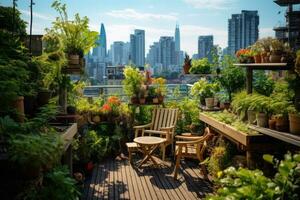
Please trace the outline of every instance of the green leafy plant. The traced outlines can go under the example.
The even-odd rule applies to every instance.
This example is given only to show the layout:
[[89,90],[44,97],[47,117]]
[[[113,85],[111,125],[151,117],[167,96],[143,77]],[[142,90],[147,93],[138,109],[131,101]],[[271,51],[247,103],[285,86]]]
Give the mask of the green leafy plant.
[[260,94],[267,96],[270,96],[273,91],[275,83],[275,82],[272,78],[267,76],[264,71],[254,72],[254,79],[253,86],[254,90]]
[[144,79],[143,75],[139,72],[138,68],[135,68],[130,66],[126,66],[124,70],[124,74],[125,78],[122,82],[125,94],[129,97],[137,96]]
[[72,21],[69,19],[66,8],[66,4],[63,4],[59,1],[53,1],[52,7],[59,13],[60,17],[57,17],[55,22],[53,24],[53,31],[59,34],[62,40],[66,53],[73,54],[77,54],[83,57],[83,55],[88,53],[92,47],[96,45],[96,41],[98,38],[98,33],[94,31],[90,31],[88,26],[89,20],[86,16],[81,18],[78,13],[75,16],[74,20]]
[[273,178],[269,178],[265,177],[263,173],[259,170],[251,170],[240,168],[238,170],[233,167],[229,167],[221,173],[219,173],[219,178],[218,182],[219,188],[216,194],[207,196],[206,199],[210,200],[229,199],[264,199],[268,200],[279,199],[288,199],[295,200],[300,198],[300,166],[299,168],[300,160],[300,154],[295,154],[293,155],[289,153],[285,155],[284,160],[279,161],[270,155],[264,155],[264,159],[269,162],[273,164],[277,170],[277,172]]
[[11,160],[16,163],[20,166],[26,169],[29,168],[39,170],[37,169],[48,168],[49,165],[53,165],[58,162],[62,153],[62,141],[60,137],[57,133],[50,133],[46,134],[39,135],[27,134],[29,135],[20,134],[13,137],[10,141],[10,145],[9,152]]
[[189,71],[192,74],[210,74],[211,72],[211,64],[209,62],[208,58],[202,58],[204,59],[192,60],[192,66]]
[[40,200],[56,199],[59,200],[78,200],[81,194],[77,185],[76,186],[77,182],[69,175],[69,170],[65,167],[57,167],[52,170],[52,171],[47,173],[44,178],[42,187],[41,188],[33,187],[32,186],[30,190],[26,191],[23,199]]
[[218,83],[209,83],[208,81],[204,80],[201,79],[192,86],[191,91],[191,95],[196,97],[200,97],[201,102],[202,101],[206,98],[209,98],[214,97],[215,93],[219,91],[220,88]]
[[239,67],[233,65],[233,64],[235,61],[235,59],[233,57],[229,56],[225,56],[222,62],[221,76],[218,79],[219,82],[226,92],[229,98],[229,101],[233,100],[232,99],[232,94],[240,90],[244,87],[245,83],[245,74],[243,70]]

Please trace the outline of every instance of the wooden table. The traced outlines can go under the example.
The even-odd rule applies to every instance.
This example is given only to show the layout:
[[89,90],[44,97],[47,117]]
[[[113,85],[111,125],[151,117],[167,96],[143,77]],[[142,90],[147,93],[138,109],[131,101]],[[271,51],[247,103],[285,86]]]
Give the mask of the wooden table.
[[152,155],[152,154],[157,147],[161,144],[167,141],[166,140],[166,139],[158,137],[148,136],[142,136],[144,137],[140,137],[134,138],[134,142],[135,142],[141,147],[139,147],[142,151],[144,155],[144,156],[143,160],[139,163],[138,167],[140,167],[149,160],[151,160],[155,165],[159,165],[158,164]]

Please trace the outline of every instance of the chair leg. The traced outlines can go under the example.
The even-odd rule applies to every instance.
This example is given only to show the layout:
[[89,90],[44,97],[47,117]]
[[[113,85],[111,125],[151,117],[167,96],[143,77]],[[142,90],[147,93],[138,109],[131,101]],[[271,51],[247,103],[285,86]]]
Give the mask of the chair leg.
[[132,153],[131,148],[128,148],[129,160],[130,163],[132,163]]
[[165,158],[166,146],[163,146],[162,149],[162,160],[165,161]]
[[181,156],[180,153],[177,155],[174,171],[174,179],[177,180],[178,172],[179,169]]

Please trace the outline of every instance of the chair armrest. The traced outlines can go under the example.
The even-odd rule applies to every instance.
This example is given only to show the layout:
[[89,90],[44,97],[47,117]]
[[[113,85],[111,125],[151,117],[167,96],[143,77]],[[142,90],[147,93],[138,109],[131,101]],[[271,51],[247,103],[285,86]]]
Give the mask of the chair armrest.
[[151,123],[144,125],[134,126],[133,129],[143,129],[151,127],[152,123]]
[[196,144],[204,142],[203,140],[198,140],[194,141],[176,141],[176,145],[181,146],[192,144]]
[[201,136],[182,136],[178,135],[174,137],[177,139],[186,140],[194,141],[197,140],[204,138]]
[[168,133],[166,131],[162,131],[152,130],[145,130],[144,133],[157,134],[161,135],[165,135]]
[[171,126],[169,127],[161,127],[160,130],[163,131],[169,131],[175,128],[175,126]]

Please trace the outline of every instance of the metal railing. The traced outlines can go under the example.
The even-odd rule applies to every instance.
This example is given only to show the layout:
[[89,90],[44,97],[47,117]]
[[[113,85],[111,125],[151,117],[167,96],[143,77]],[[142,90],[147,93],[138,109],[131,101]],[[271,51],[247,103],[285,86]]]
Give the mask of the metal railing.
[[[123,87],[123,85],[95,85],[93,86],[86,86],[84,89],[84,96],[94,98],[92,97],[97,97],[102,96],[100,97],[106,98],[113,95],[118,97],[122,100],[127,102],[128,98],[124,92]],[[186,97],[189,97],[190,93],[191,84],[167,84],[167,92],[166,97],[165,95],[166,100],[178,100],[182,99]]]

